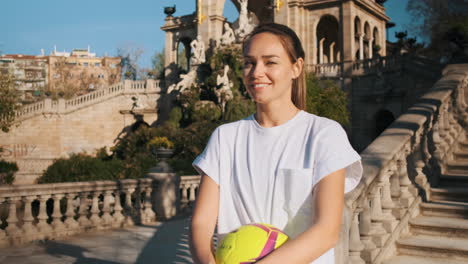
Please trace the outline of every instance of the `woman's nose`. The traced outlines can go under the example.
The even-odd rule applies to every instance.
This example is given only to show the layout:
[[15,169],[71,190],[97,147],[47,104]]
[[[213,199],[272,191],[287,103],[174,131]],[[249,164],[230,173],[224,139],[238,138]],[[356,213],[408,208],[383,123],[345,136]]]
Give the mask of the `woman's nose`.
[[251,72],[252,77],[256,78],[258,77],[262,77],[264,75],[265,69],[263,63],[257,63],[252,67]]

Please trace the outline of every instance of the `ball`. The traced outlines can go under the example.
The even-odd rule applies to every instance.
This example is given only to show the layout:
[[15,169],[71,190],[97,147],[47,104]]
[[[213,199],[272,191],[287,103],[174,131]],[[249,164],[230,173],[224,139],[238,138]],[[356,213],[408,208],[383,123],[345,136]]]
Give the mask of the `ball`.
[[216,251],[215,256],[217,264],[240,264],[255,263],[282,245],[288,240],[288,236],[279,229],[271,225],[262,223],[251,224],[245,225],[234,231],[226,235],[219,245]]

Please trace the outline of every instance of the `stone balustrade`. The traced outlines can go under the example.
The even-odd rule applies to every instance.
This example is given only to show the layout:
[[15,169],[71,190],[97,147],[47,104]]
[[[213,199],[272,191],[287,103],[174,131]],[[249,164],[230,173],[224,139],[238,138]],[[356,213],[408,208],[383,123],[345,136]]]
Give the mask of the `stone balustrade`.
[[316,76],[327,77],[339,77],[341,74],[342,63],[328,63],[324,64],[308,65],[307,70],[309,72],[314,72]]
[[0,186],[0,246],[16,245],[35,240],[52,239],[92,230],[99,230],[123,227],[137,223],[145,224],[155,221],[155,214],[152,208],[151,194],[153,189],[153,181],[149,179],[140,179],[138,180],[104,181],[47,184],[10,186]]
[[37,115],[54,113],[61,114],[70,112],[108,99],[122,94],[149,93],[159,93],[161,89],[159,80],[134,81],[126,80],[125,81],[112,85],[106,88],[97,90],[68,100],[62,99],[55,101],[48,98],[42,101],[22,107],[16,114],[16,120],[23,120]]
[[444,73],[444,77],[436,83],[432,89],[420,99],[418,103],[401,116],[370,145],[361,153],[364,170],[364,178],[356,189],[346,195],[344,218],[336,263],[365,263],[380,263],[387,257],[395,254],[395,241],[408,229],[408,221],[419,213],[419,203],[428,199],[430,185],[436,184],[441,174],[445,172],[447,161],[451,160],[455,142],[463,139],[467,135],[463,124],[468,122],[466,105],[463,91],[468,88],[468,71],[457,71],[449,66]]

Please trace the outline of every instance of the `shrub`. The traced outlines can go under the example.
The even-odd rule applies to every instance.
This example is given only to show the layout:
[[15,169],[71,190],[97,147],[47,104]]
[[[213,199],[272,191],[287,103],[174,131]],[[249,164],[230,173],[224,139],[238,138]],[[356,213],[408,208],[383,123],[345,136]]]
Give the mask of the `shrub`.
[[73,154],[67,159],[64,158],[56,160],[45,172],[42,177],[38,178],[38,183],[74,182],[102,180],[113,180],[122,179],[123,177],[122,173],[123,165],[122,161],[117,159],[102,160],[101,158],[93,157],[89,155],[80,153],[81,154]]
[[3,160],[0,160],[0,185],[6,184],[10,184],[11,185],[14,181],[15,178],[14,173],[18,171],[18,167],[16,163],[12,162],[8,162]]
[[151,148],[162,148],[171,149],[175,146],[174,145],[167,137],[162,137],[156,136],[148,142],[148,147]]

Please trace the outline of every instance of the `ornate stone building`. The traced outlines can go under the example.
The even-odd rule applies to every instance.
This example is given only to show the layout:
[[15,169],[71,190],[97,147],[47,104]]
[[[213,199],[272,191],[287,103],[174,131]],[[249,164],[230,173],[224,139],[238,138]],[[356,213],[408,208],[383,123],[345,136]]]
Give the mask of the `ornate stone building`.
[[[319,77],[334,80],[348,95],[352,126],[347,128],[350,139],[355,148],[361,151],[379,135],[383,130],[409,107],[426,91],[431,87],[440,76],[442,67],[436,62],[426,59],[405,55],[387,56],[386,26],[390,19],[385,12],[382,0],[249,0],[247,7],[249,23],[274,22],[288,25],[297,33],[303,43],[306,54],[306,71],[314,73]],[[173,17],[171,12],[167,12],[166,23],[162,28],[166,33],[165,53],[166,85],[170,85],[178,76],[178,62],[185,59],[189,66],[191,50],[190,43],[199,35],[204,42],[207,56],[212,53],[224,31],[225,18],[223,12],[226,0],[197,0],[196,11],[190,15]],[[233,23],[229,23],[233,30],[237,33],[242,12],[240,3],[246,0],[227,0],[233,3],[240,12],[239,19]],[[237,42],[243,41],[237,34]],[[179,50],[185,50],[185,54],[181,54]]]

